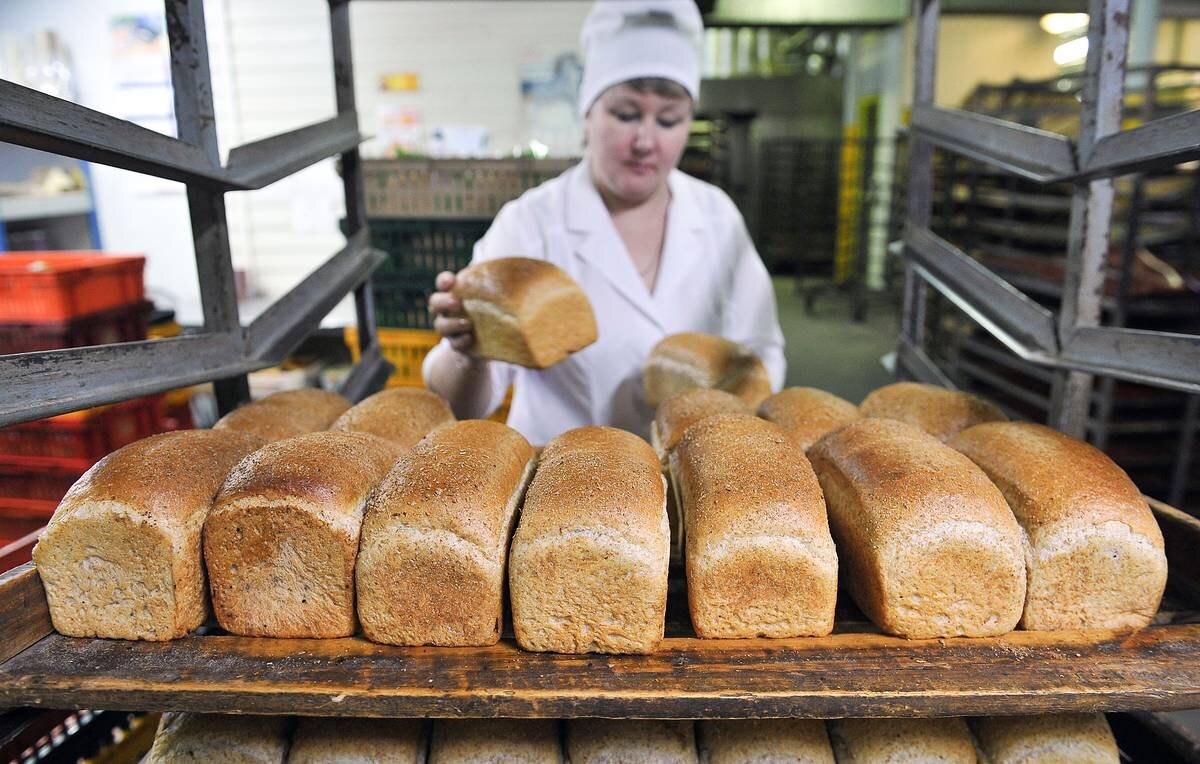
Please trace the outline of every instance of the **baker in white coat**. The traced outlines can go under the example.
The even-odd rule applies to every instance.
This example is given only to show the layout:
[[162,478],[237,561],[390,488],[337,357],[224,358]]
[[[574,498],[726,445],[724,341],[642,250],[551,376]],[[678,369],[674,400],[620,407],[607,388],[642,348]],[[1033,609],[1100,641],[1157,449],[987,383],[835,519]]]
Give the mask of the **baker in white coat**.
[[579,106],[585,117],[586,153],[580,164],[505,205],[473,252],[473,261],[510,256],[544,259],[561,268],[583,287],[597,318],[598,342],[546,370],[534,370],[479,358],[469,353],[474,338],[459,301],[450,294],[455,275],[440,273],[429,305],[443,340],[426,358],[422,372],[428,387],[448,400],[458,418],[482,418],[499,407],[510,384],[515,387],[508,423],[539,446],[565,430],[589,424],[613,425],[646,437],[655,411],[644,400],[641,371],[652,347],[665,336],[681,332],[715,333],[749,347],[764,361],[774,390],[781,389],[786,370],[772,284],[736,207],[723,191],[674,169],[685,146],[699,87],[699,47],[703,25],[693,0],[599,0],[586,19],[581,37],[586,59]]

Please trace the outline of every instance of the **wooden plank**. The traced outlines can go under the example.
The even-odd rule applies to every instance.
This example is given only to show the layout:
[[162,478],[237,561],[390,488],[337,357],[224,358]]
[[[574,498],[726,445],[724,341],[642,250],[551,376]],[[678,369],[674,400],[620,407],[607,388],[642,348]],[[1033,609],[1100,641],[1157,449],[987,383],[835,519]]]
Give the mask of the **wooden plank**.
[[508,640],[487,648],[394,648],[357,639],[277,640],[218,636],[192,637],[168,643],[73,639],[53,634],[0,667],[0,704],[321,715],[470,717],[567,717],[590,716],[663,718],[905,716],[1007,714],[1134,709],[1165,710],[1200,706],[1200,624],[1153,627],[1125,635],[1109,632],[1013,633],[1002,638],[910,641],[878,634],[848,633],[822,638],[775,640],[703,640],[672,637],[652,656],[555,655],[522,652]]
[[1196,602],[1200,602],[1200,551],[1200,520],[1158,500],[1145,497],[1153,512],[1163,534],[1166,554],[1168,559],[1169,585]]
[[44,590],[33,563],[29,562],[0,575],[0,661],[6,660],[53,632]]

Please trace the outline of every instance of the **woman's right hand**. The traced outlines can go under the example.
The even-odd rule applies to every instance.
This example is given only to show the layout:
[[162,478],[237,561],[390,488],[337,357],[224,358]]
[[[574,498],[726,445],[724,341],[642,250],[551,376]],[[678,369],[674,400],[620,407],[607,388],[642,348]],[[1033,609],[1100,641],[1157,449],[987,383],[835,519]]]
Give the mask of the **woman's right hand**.
[[455,282],[455,274],[446,270],[438,274],[435,280],[436,291],[429,298],[428,307],[434,318],[433,326],[437,333],[448,340],[452,348],[460,352],[467,352],[475,342],[472,323],[465,313],[461,301],[451,293]]

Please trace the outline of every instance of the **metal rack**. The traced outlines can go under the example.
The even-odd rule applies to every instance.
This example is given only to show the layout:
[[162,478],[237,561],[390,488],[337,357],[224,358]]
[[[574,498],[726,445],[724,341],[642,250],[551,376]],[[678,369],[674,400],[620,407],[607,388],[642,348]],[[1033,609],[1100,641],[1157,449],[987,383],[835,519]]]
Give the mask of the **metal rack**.
[[[902,372],[916,379],[953,386],[925,352],[925,304],[930,285],[1023,360],[1054,369],[1049,423],[1072,436],[1084,436],[1095,375],[1195,393],[1200,391],[1200,336],[1100,325],[1103,268],[1112,219],[1114,176],[1184,162],[1200,156],[1200,110],[1153,120],[1130,130],[1120,130],[1131,0],[1090,0],[1089,54],[1083,77],[1081,123],[1077,139],[999,119],[933,105],[933,89],[941,0],[913,0],[916,25],[916,66],[907,212],[902,251],[907,261],[901,332],[897,351]],[[933,147],[938,146],[1041,184],[1071,182],[1072,191],[1061,311],[1055,314],[930,230],[933,189]]]
[[[384,256],[368,246],[351,57],[348,0],[329,0],[337,113],[334,118],[231,149],[224,167],[219,159],[202,0],[165,0],[178,139],[0,79],[0,140],[184,183],[187,194],[204,318],[202,333],[160,340],[0,356],[0,425],[16,423],[213,380],[222,413],[249,399],[246,373],[278,363],[320,325],[320,321],[346,293],[354,291],[361,357],[341,391],[354,400],[381,386],[392,368],[378,348],[369,276]],[[235,292],[224,196],[227,192],[259,189],[326,158],[340,156],[346,203],[347,244],[247,326],[241,326]]]

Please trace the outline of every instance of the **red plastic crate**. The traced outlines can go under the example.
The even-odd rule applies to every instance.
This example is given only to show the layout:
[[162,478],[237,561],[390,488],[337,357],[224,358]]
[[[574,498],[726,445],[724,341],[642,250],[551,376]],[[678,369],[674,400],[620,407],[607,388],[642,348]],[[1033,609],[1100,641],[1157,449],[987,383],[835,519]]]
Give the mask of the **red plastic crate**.
[[[6,504],[6,514],[10,517],[36,517],[43,514],[47,519],[50,515],[38,512],[48,507],[51,514],[55,505],[86,470],[87,463],[74,460],[64,460],[57,464],[42,463],[34,465],[20,463],[19,457],[4,457],[0,462],[0,503]],[[33,505],[20,500],[33,500]],[[11,500],[19,500],[14,506]],[[20,514],[23,505],[25,512]]]
[[152,307],[151,303],[144,301],[82,316],[63,321],[36,323],[0,323],[0,354],[6,354],[144,340],[147,336],[149,314]]
[[[114,450],[160,431],[159,416],[159,396],[149,396],[106,406],[16,425],[0,429],[0,463],[19,463],[27,466],[46,459],[50,465],[62,464],[59,460],[76,460],[88,466]],[[14,495],[1,487],[0,495]]]
[[0,321],[59,321],[144,300],[143,272],[145,257],[132,255],[112,255],[95,252],[20,252],[0,255]]
[[30,561],[32,549],[45,527],[47,520],[43,519],[33,520],[9,519],[3,515],[4,507],[0,504],[0,573],[4,572]]

